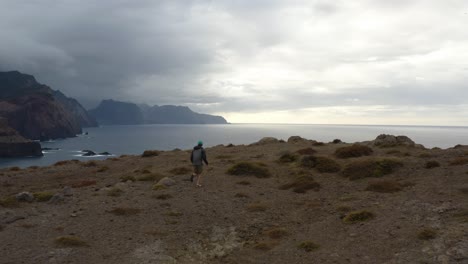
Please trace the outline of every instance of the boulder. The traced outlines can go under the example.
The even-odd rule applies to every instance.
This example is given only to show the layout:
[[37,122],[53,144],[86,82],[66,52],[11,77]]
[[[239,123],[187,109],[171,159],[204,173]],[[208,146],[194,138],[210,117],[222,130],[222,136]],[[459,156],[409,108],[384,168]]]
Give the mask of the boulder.
[[32,202],[34,201],[34,197],[33,194],[32,194],[28,192],[22,192],[20,193],[19,193],[15,196],[17,201],[22,202]]
[[288,138],[287,143],[291,143],[294,144],[307,142],[308,140],[299,136],[292,136]]
[[158,181],[159,182],[155,185],[161,185],[167,187],[168,187],[172,186],[176,184],[176,181],[168,177],[165,177]]
[[48,203],[53,204],[57,204],[64,201],[64,195],[59,193],[56,193],[58,194],[54,194],[49,200]]
[[65,186],[67,187],[64,187],[63,191],[63,195],[66,196],[71,196],[73,195],[72,190],[73,189],[69,186]]
[[263,145],[270,144],[279,143],[279,140],[273,137],[265,137],[263,138],[257,142],[252,144],[253,145]]
[[97,154],[94,152],[89,150],[87,151],[83,154],[81,155],[84,156],[94,156]]
[[101,155],[108,156],[113,155],[111,153],[107,152],[102,152],[98,154]]

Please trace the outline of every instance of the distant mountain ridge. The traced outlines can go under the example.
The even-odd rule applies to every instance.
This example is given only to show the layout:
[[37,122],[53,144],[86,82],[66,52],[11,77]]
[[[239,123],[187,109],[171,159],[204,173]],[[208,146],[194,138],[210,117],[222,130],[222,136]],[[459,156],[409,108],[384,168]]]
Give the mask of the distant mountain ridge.
[[17,71],[10,71],[8,72],[0,72],[0,117],[6,118],[8,126],[15,130],[22,136],[28,139],[39,140],[73,137],[82,132],[82,127],[91,126],[97,126],[96,122],[78,102],[74,99],[67,97],[59,91],[55,91],[43,84],[38,83],[32,75],[24,74]]
[[221,116],[217,116],[193,112],[191,109],[185,106],[178,106],[170,105],[158,106],[138,105],[133,103],[116,101],[114,100],[104,100],[94,109],[88,111],[93,116],[94,116],[99,123],[105,125],[118,125],[141,124],[227,124],[228,122]]

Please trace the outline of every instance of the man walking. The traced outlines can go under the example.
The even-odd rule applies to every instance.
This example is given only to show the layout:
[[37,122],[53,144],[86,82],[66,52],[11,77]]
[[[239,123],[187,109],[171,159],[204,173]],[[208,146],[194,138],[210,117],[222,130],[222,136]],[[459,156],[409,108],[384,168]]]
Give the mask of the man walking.
[[203,143],[202,141],[198,141],[198,145],[193,148],[190,159],[193,165],[193,172],[190,179],[192,183],[195,176],[196,178],[197,176],[197,187],[201,187],[201,174],[203,170],[203,161],[208,167],[208,161],[207,161],[205,149],[203,147]]

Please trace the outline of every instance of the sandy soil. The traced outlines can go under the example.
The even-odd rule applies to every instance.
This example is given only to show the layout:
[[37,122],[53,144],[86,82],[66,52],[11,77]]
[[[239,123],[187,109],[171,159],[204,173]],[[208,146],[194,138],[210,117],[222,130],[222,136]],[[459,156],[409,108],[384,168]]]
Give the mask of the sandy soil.
[[[0,263],[247,263],[468,263],[468,147],[460,146],[445,150],[403,146],[382,148],[374,146],[372,141],[363,144],[373,147],[373,153],[368,156],[349,158],[337,158],[334,154],[336,149],[352,145],[344,143],[327,143],[321,146],[311,140],[300,140],[296,143],[276,142],[237,146],[216,146],[206,150],[210,164],[203,173],[203,187],[197,187],[189,181],[190,170],[189,151],[168,151],[152,157],[126,156],[88,163],[74,161],[58,163],[54,166],[24,169],[8,168],[0,170]],[[381,177],[352,180],[344,176],[343,170],[351,164],[366,160],[381,160],[386,158],[401,164],[395,171]],[[313,156],[328,157],[340,164],[339,172],[327,173],[301,166],[303,155],[293,154],[298,150],[310,147],[317,151]],[[242,161],[247,161],[268,170],[270,177],[260,178],[250,175],[230,175],[227,170]],[[280,187],[304,175],[312,177],[320,186],[302,193]],[[366,190],[370,184],[383,181],[396,184],[401,190],[390,193]],[[35,201],[15,203],[11,197],[22,192],[36,193]],[[360,211],[371,213],[371,218],[349,223],[347,215]],[[173,179],[176,184],[165,188],[153,187],[163,176]],[[280,157],[290,153],[297,161],[279,162]],[[51,201],[40,202],[41,197],[57,193]],[[436,161],[440,166],[426,169],[428,161]]]

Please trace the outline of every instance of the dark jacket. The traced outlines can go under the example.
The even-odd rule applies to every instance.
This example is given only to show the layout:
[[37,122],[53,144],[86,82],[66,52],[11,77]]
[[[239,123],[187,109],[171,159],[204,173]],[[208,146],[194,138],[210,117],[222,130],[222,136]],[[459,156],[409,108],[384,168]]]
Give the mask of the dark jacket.
[[196,166],[203,165],[203,161],[207,166],[208,164],[208,163],[205,150],[204,149],[202,146],[195,146],[192,151],[190,159],[193,165],[198,165]]

